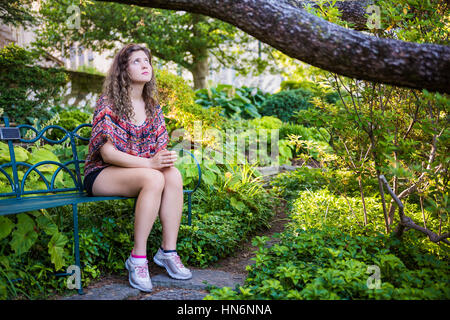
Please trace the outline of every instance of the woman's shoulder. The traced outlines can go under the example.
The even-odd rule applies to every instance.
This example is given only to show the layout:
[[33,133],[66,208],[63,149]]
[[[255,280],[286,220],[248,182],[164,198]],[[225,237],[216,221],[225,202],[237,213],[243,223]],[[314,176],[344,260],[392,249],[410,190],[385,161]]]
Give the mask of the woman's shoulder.
[[100,109],[107,108],[111,110],[112,110],[113,103],[111,101],[106,94],[102,93],[98,98],[96,102],[96,109]]
[[102,94],[97,98],[96,105],[94,112],[94,122],[96,122],[101,121],[101,120],[106,118],[116,122],[119,120],[114,110],[113,109],[113,105],[108,99],[106,95]]
[[108,114],[115,117],[115,113],[113,108],[113,104],[108,98],[105,94],[101,94],[97,99],[95,108],[94,113],[96,115],[101,113],[102,114]]

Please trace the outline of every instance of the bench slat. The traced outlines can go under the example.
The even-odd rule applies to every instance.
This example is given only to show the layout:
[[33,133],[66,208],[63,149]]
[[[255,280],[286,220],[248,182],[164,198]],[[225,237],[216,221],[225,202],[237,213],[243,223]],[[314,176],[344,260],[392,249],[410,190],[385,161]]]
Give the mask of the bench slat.
[[13,198],[0,201],[0,215],[7,215],[36,210],[56,207],[65,205],[69,205],[81,203],[111,200],[130,199],[126,197],[91,197],[84,193],[76,193],[72,194],[66,194],[50,195],[34,197],[24,197],[20,199]]

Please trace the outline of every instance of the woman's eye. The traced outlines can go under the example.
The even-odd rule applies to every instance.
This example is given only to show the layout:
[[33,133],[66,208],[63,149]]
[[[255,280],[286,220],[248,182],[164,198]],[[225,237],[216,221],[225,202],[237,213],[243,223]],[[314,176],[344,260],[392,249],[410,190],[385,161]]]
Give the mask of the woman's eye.
[[[135,65],[138,61],[139,60],[134,60],[133,62]],[[147,63],[149,63],[149,60],[147,59],[143,60]]]

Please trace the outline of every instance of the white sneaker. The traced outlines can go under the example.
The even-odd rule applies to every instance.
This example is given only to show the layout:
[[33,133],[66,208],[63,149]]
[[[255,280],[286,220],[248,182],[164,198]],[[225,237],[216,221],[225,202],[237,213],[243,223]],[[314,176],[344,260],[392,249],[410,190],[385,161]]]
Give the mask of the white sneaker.
[[125,267],[129,272],[129,282],[131,286],[142,291],[147,292],[152,292],[152,284],[149,273],[148,268],[148,261],[146,260],[145,264],[141,265],[135,264],[128,258],[125,263]]
[[182,263],[180,258],[176,252],[165,253],[159,248],[155,256],[154,255],[153,261],[158,265],[165,268],[170,276],[173,278],[181,280],[186,280],[192,278],[192,274],[190,270],[185,267]]

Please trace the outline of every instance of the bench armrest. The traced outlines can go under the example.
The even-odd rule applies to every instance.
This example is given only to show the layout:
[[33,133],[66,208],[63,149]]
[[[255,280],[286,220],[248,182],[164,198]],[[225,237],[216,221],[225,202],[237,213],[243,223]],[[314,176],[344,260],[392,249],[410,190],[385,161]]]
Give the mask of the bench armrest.
[[193,190],[190,192],[195,192],[198,187],[199,187],[201,180],[201,170],[200,165],[196,158],[195,157],[191,152],[184,149],[180,149],[180,150],[183,154],[184,152],[189,154],[194,160],[197,166],[198,172],[198,180],[197,184]]

